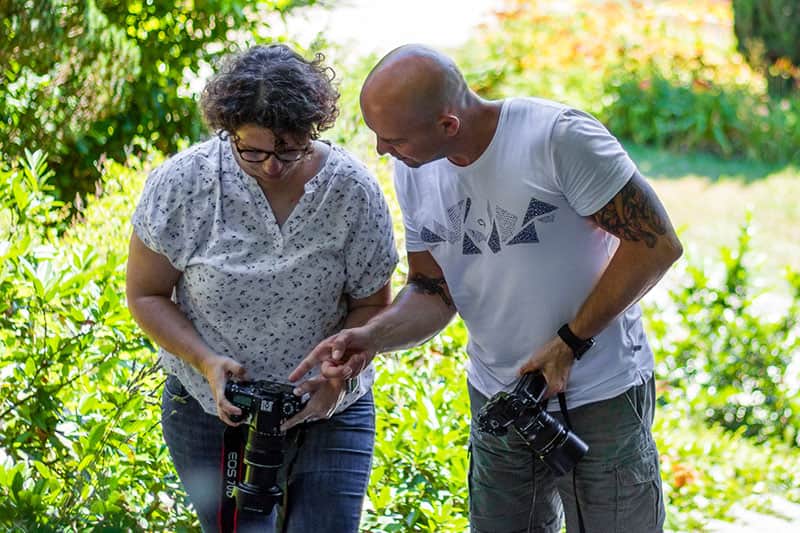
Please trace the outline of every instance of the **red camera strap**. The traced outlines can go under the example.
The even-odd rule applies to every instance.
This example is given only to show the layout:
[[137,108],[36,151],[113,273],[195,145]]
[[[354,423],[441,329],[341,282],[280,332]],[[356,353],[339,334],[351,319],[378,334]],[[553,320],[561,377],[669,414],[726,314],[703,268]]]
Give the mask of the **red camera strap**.
[[218,526],[221,533],[235,533],[237,524],[237,512],[236,501],[233,495],[233,490],[238,479],[240,479],[243,466],[243,458],[247,429],[246,425],[236,427],[228,426],[224,432],[223,445],[221,451],[220,467],[221,471],[221,482],[220,503],[217,515]]

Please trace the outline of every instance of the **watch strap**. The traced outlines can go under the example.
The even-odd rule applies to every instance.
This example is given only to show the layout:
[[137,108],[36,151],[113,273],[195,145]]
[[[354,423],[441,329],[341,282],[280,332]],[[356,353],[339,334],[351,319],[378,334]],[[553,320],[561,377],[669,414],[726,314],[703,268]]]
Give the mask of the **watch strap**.
[[570,347],[576,360],[580,360],[583,354],[591,348],[594,344],[594,339],[591,337],[587,339],[583,339],[574,334],[567,323],[560,327],[557,333],[562,340]]

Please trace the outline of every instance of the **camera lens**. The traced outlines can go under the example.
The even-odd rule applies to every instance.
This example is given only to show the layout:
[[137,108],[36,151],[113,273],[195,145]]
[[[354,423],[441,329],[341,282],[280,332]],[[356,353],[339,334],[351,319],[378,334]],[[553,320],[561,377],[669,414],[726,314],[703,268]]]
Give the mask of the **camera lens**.
[[260,432],[251,427],[248,434],[244,457],[245,471],[244,480],[236,486],[236,492],[237,506],[241,509],[266,514],[270,513],[275,504],[279,503],[282,498],[282,492],[277,483],[277,475],[283,461],[282,439],[270,434]]
[[531,416],[526,422],[516,424],[518,431],[556,475],[562,475],[572,470],[577,463],[588,451],[588,446],[573,433],[569,431],[557,420],[537,405],[531,412]]
[[542,461],[550,467],[556,475],[561,476],[572,470],[575,466],[588,451],[588,445],[570,431],[564,430],[560,441],[556,443],[552,450],[549,454],[541,456]]
[[276,486],[271,486],[269,489],[265,490],[260,486],[244,482],[237,485],[235,489],[235,494],[237,506],[241,511],[248,511],[261,514],[270,514],[275,505],[281,502],[283,495],[282,491]]

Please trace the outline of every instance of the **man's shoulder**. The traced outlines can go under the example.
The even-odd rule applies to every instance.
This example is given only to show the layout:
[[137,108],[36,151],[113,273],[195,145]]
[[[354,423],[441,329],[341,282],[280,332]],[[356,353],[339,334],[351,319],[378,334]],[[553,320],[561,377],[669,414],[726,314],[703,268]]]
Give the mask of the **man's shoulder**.
[[573,110],[571,106],[551,100],[535,97],[513,97],[506,100],[506,128],[512,131],[516,131],[515,136],[521,132],[523,136],[531,135],[545,143],[549,139],[556,124],[563,115]]
[[568,110],[573,109],[571,106],[556,101],[538,97],[527,96],[523,97],[513,97],[506,99],[507,104],[511,112],[522,113],[531,113],[531,112],[556,116]]

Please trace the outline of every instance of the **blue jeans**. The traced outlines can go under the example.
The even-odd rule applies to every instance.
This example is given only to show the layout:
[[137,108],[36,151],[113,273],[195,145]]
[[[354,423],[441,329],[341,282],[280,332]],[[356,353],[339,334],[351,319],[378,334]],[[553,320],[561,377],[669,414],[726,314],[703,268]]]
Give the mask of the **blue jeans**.
[[[589,451],[575,467],[576,483],[574,488],[572,472],[557,478],[514,430],[501,438],[480,432],[474,424],[470,437],[470,522],[473,533],[558,533],[565,516],[567,533],[579,532],[575,499],[576,493],[587,533],[649,533],[662,531],[665,513],[658,462],[658,455],[651,431],[654,412],[655,388],[652,376],[646,383],[631,388],[619,396],[569,410],[569,416],[575,433],[589,445]],[[487,399],[470,385],[469,390],[473,420]],[[562,413],[550,412],[553,416],[565,425]]]
[[[286,517],[281,531],[292,533],[345,533],[358,531],[363,501],[369,479],[375,433],[375,414],[371,390],[347,409],[327,420],[301,425],[290,431],[286,439],[297,443],[286,452],[287,470],[281,477],[288,475],[286,508],[280,510]],[[198,515],[204,532],[218,531],[217,516],[222,482],[221,457],[224,430],[227,426],[216,417],[205,413],[174,376],[168,376],[162,395],[162,430],[176,470]],[[275,532],[279,510],[277,505],[270,516],[243,512],[237,513],[237,531]]]

